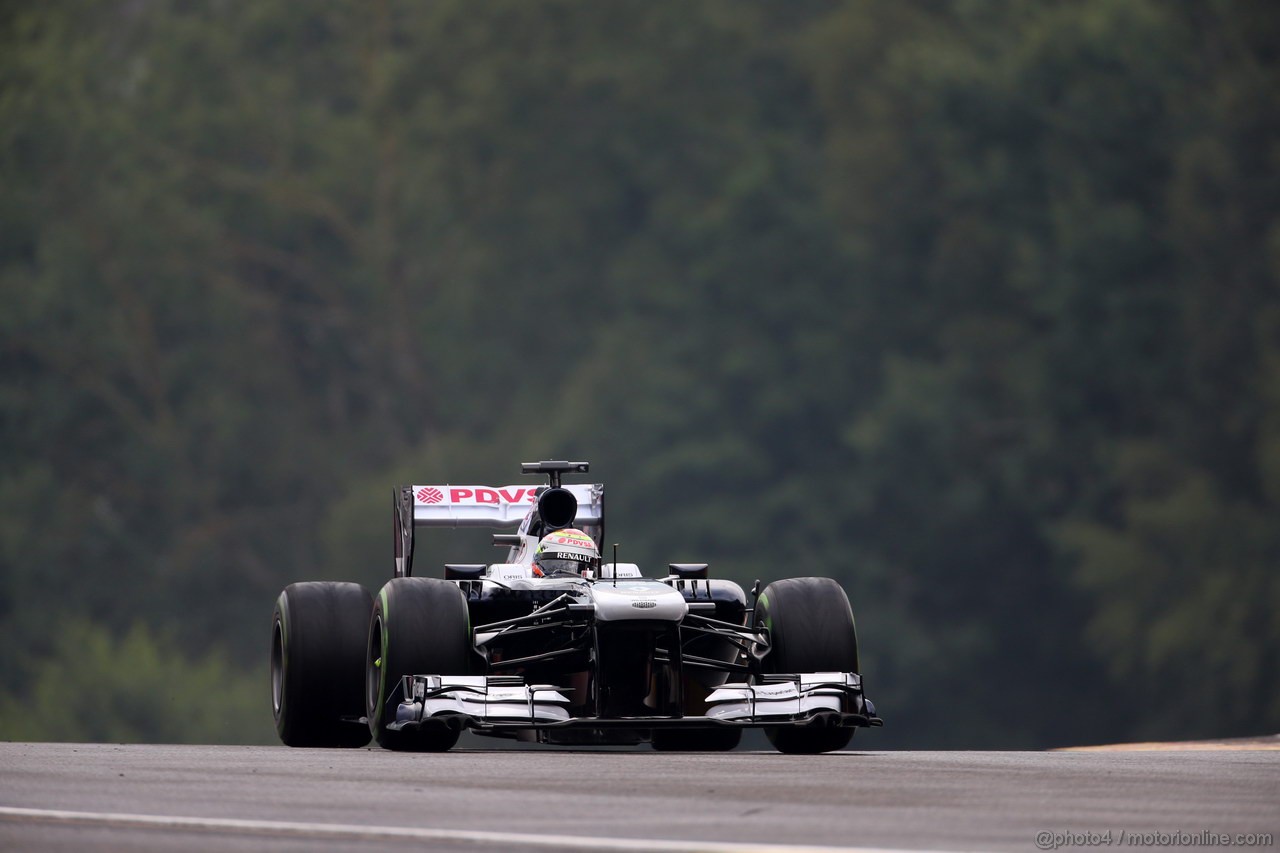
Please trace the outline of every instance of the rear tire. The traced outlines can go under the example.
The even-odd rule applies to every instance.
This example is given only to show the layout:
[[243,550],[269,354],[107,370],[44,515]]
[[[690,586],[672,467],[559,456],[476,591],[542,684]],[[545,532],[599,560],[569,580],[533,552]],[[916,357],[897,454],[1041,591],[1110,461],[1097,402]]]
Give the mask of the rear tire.
[[370,731],[382,747],[400,751],[444,751],[454,747],[461,733],[457,730],[431,726],[409,731],[394,731],[386,728],[387,723],[394,721],[395,708],[386,708],[388,700],[403,676],[420,674],[467,675],[472,673],[472,655],[469,614],[465,598],[455,584],[435,578],[404,577],[393,579],[383,587],[373,605],[373,614],[368,627],[368,644],[365,659],[365,699]]
[[290,747],[361,747],[367,745],[371,735],[360,719],[364,712],[364,647],[372,601],[369,591],[357,583],[311,582],[288,585],[279,597],[274,610],[270,664],[273,715],[278,736]]
[[741,740],[742,730],[738,728],[717,727],[716,728],[682,729],[655,729],[652,733],[652,747],[658,751],[728,751],[737,747]]
[[[860,672],[855,624],[848,598],[842,587],[832,579],[811,577],[782,580],[769,584],[760,595],[755,612],[755,625],[769,627],[772,647],[762,662],[765,673],[829,672]],[[842,749],[848,745],[853,735],[853,728],[772,727],[764,731],[775,748],[784,753],[812,754]]]

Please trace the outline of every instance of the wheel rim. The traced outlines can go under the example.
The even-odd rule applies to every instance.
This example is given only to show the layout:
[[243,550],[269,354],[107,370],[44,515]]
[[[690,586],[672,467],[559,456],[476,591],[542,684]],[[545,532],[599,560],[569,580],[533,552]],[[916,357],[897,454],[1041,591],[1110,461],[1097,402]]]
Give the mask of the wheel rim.
[[380,616],[375,616],[371,626],[368,658],[366,668],[366,701],[369,718],[371,722],[380,719],[380,706],[384,658],[382,620]]
[[280,714],[283,700],[284,662],[284,642],[282,625],[278,617],[274,622],[270,666],[273,712],[274,716],[278,718]]

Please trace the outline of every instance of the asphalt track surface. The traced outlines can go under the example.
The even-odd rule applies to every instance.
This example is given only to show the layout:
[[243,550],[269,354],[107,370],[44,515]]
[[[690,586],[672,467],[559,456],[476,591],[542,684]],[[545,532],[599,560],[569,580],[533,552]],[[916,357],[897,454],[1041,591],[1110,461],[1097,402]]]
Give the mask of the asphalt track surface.
[[1068,845],[1065,835],[1113,832],[1111,847],[1138,847],[1120,833],[1184,833],[1183,843],[1197,834],[1273,833],[1272,850],[1280,831],[1280,744],[1221,749],[1142,749],[1069,752],[847,752],[808,757],[744,751],[721,754],[626,752],[488,748],[437,754],[400,754],[374,749],[330,751],[264,747],[0,743],[0,850],[256,851],[419,850],[489,851],[518,849],[719,851],[817,847],[850,849],[1033,851],[1042,832],[1062,836],[1060,849],[1089,848],[1087,835]]

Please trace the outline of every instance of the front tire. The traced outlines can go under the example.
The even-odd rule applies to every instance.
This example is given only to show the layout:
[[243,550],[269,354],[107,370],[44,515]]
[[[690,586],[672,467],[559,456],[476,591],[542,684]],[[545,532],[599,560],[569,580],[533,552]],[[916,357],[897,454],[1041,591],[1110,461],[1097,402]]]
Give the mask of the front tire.
[[454,747],[461,733],[456,729],[432,726],[406,731],[389,730],[386,725],[394,720],[395,707],[387,709],[387,702],[404,675],[471,675],[472,652],[469,614],[465,598],[455,584],[435,578],[404,577],[393,579],[383,587],[373,605],[365,663],[365,699],[370,731],[382,747],[400,751],[444,751]]
[[274,610],[270,664],[273,715],[278,736],[290,747],[363,747],[371,740],[367,728],[359,722],[364,710],[364,646],[372,600],[368,591],[358,583],[310,582],[288,585],[279,597]]
[[[769,628],[771,646],[762,663],[765,673],[837,672],[860,672],[855,623],[847,595],[839,584],[830,579],[809,577],[783,580],[770,583],[760,594],[755,611],[755,625]],[[773,727],[765,729],[766,735],[775,748],[784,753],[813,754],[842,749],[848,745],[853,735],[853,728],[811,727]]]

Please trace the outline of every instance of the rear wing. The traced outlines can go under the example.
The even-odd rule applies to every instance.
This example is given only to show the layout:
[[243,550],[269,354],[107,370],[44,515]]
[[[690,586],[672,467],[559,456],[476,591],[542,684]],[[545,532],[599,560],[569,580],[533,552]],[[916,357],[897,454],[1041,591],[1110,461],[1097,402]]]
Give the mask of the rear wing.
[[[415,529],[419,527],[510,528],[519,526],[532,512],[536,514],[538,496],[547,490],[547,486],[513,485],[498,487],[442,484],[403,486],[394,491],[395,577],[411,576]],[[579,505],[572,524],[598,539],[603,533],[604,511],[604,484],[568,484],[560,487],[573,495]],[[531,532],[525,525],[520,532]]]

